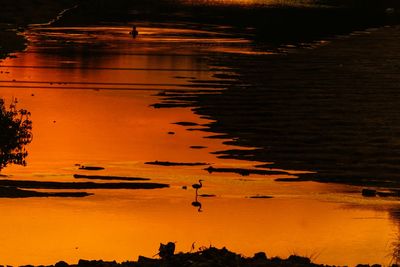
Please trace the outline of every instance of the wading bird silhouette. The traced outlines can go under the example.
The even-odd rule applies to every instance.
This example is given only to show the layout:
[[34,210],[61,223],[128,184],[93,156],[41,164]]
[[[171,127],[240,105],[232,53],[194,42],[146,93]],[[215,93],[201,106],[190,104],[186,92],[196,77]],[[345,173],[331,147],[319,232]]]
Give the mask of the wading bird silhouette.
[[132,31],[130,33],[132,36],[133,37],[135,38],[138,34],[138,32],[135,25],[132,26]]
[[193,184],[192,186],[195,190],[196,188],[196,193],[197,195],[197,190],[201,188],[202,188],[202,183],[200,182],[204,181],[200,179],[198,184]]

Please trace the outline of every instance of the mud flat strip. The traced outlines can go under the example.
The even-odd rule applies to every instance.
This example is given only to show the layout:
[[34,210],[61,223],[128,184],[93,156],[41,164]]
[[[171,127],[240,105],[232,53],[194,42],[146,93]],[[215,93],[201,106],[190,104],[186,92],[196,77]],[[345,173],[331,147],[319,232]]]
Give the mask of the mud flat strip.
[[150,178],[146,178],[130,177],[113,176],[109,176],[91,175],[86,175],[74,174],[73,177],[77,179],[84,179],[103,180],[113,180],[132,181],[139,181],[150,180]]
[[202,166],[209,165],[208,163],[196,162],[191,163],[189,162],[178,162],[160,161],[154,161],[152,162],[145,162],[145,164],[153,165],[166,166]]
[[83,182],[52,182],[16,180],[0,180],[0,186],[8,186],[21,188],[42,189],[150,189],[165,188],[170,186],[168,184],[156,183],[105,183]]
[[182,121],[180,122],[176,122],[172,124],[174,124],[184,126],[197,126],[200,124],[193,122]]
[[191,149],[201,149],[208,148],[206,146],[194,145],[195,146],[190,146]]
[[15,187],[5,187],[1,186],[0,189],[0,198],[19,198],[40,197],[84,197],[92,195],[91,193],[83,192],[36,192],[38,191],[20,189]]
[[278,175],[287,174],[287,173],[282,171],[268,170],[251,169],[239,168],[217,168],[210,166],[210,167],[203,169],[211,173],[215,172],[224,173],[235,173],[244,176],[248,176],[252,174],[265,175]]
[[102,170],[106,169],[104,167],[94,166],[80,166],[79,169],[84,170]]
[[269,199],[273,198],[272,196],[262,195],[253,195],[255,196],[250,196],[247,198],[254,199]]

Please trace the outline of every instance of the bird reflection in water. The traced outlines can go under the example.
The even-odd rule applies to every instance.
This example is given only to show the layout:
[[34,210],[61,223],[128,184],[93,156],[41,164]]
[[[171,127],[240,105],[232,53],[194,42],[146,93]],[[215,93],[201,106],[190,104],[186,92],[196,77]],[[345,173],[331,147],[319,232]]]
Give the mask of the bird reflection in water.
[[202,212],[202,206],[201,202],[198,201],[198,195],[196,190],[195,201],[192,202],[191,205],[198,208],[197,212],[198,210],[198,212]]
[[198,184],[193,184],[192,187],[193,188],[195,189],[195,201],[194,201],[190,204],[194,207],[196,207],[199,209],[196,211],[201,212],[202,212],[202,206],[201,202],[198,201],[198,190],[203,187],[202,182],[203,180],[200,179]]

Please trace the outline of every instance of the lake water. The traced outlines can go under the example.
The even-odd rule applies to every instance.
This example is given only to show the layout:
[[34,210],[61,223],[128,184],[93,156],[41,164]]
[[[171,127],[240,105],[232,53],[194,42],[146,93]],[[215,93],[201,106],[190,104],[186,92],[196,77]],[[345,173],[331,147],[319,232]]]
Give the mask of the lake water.
[[[168,92],[198,90],[199,80],[204,85],[201,89],[218,91],[218,85],[229,82],[215,78],[215,73],[230,73],[229,69],[210,68],[208,59],[216,53],[254,53],[251,41],[222,33],[218,26],[209,26],[206,30],[177,24],[139,24],[140,35],[135,39],[131,37],[127,26],[105,26],[76,28],[33,27],[25,33],[31,42],[27,50],[0,63],[0,96],[7,101],[17,97],[19,107],[27,109],[32,113],[34,139],[28,147],[27,167],[9,166],[1,172],[17,180],[74,181],[73,174],[114,175],[151,178],[155,182],[169,183],[171,188],[150,190],[86,190],[95,195],[83,198],[50,198],[0,199],[0,210],[4,218],[0,221],[2,249],[0,256],[0,264],[52,264],[60,260],[75,264],[79,259],[136,260],[138,255],[152,256],[157,253],[160,242],[176,241],[177,251],[189,251],[195,242],[195,249],[204,246],[224,247],[251,257],[257,251],[264,251],[270,256],[287,256],[294,253],[313,257],[315,262],[340,265],[362,263],[389,263],[394,249],[392,243],[398,240],[399,225],[392,211],[399,207],[396,200],[369,199],[361,198],[359,187],[314,183],[276,183],[274,179],[291,175],[252,175],[248,177],[227,173],[207,173],[204,166],[177,166],[169,167],[144,164],[149,161],[204,162],[220,167],[252,168],[258,163],[217,158],[212,152],[230,149],[221,139],[207,138],[211,133],[187,128],[200,128],[209,121],[194,114],[189,107],[157,109],[150,105],[160,102],[159,92]],[[202,212],[190,204],[195,201],[195,192],[190,186],[203,178],[202,194],[215,194],[217,197],[198,197]],[[93,172],[78,169],[77,164],[105,167],[105,170]],[[187,127],[175,124],[182,121],[196,123],[200,125]],[[268,195],[271,199],[253,199],[249,196]],[[205,147],[196,150],[190,146]]]

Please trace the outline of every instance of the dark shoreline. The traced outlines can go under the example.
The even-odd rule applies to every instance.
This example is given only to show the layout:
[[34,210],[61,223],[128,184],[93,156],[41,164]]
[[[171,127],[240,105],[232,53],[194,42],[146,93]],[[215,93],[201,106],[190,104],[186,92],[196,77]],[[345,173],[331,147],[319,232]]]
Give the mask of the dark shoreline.
[[[161,258],[150,258],[142,256],[139,256],[137,261],[127,261],[119,263],[115,261],[91,260],[85,260],[81,259],[77,264],[69,264],[63,261],[58,262],[53,265],[49,265],[46,267],[192,267],[198,266],[207,267],[287,267],[333,267],[334,265],[317,264],[312,262],[310,258],[297,255],[292,255],[285,259],[274,257],[269,258],[264,252],[255,253],[253,257],[247,257],[230,251],[224,247],[221,249],[213,247],[204,248],[196,252],[181,252],[174,254],[174,250],[170,251],[173,253],[165,255],[160,251]],[[381,267],[381,265],[377,264],[372,265],[366,264],[360,264],[356,267]],[[20,266],[23,267],[35,267],[32,265]],[[393,264],[392,267],[397,267],[397,264]]]

